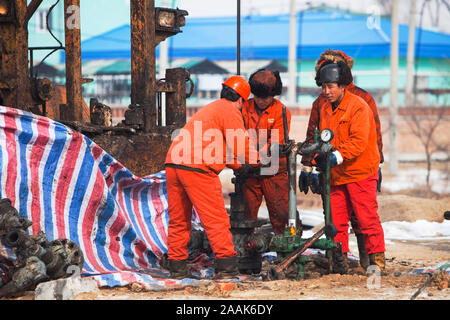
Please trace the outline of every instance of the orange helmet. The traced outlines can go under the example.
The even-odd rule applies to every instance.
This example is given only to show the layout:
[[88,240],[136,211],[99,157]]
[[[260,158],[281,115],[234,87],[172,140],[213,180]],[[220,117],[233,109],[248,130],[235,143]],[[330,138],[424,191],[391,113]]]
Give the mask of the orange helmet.
[[222,83],[222,85],[224,85],[232,89],[237,93],[238,93],[246,102],[250,94],[250,86],[249,84],[243,77],[239,76],[231,76]]

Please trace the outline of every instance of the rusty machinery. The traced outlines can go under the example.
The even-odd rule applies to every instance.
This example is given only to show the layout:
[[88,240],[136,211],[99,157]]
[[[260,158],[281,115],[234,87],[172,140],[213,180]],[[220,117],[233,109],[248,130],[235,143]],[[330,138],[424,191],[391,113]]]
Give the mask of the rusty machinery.
[[[232,235],[232,239],[238,258],[238,268],[241,274],[260,274],[262,267],[262,253],[267,252],[269,243],[272,235],[272,228],[268,219],[246,220],[244,213],[245,206],[244,202],[243,185],[248,178],[259,176],[259,167],[245,174],[240,174],[236,171],[234,176],[231,181],[234,185],[234,192],[229,193],[230,199],[230,208],[227,208],[227,212],[230,217],[230,231]],[[190,240],[188,244],[188,249],[190,257],[194,260],[198,254],[204,253],[210,256],[213,252],[205,231],[201,230],[193,229],[190,236]]]
[[[131,41],[131,103],[125,113],[125,120],[117,126],[111,126],[110,108],[93,99],[88,107],[82,96],[82,85],[92,80],[82,78],[80,26],[68,21],[80,21],[80,11],[69,8],[79,8],[81,0],[64,0],[65,46],[29,48],[28,43],[28,22],[43,0],[32,0],[27,6],[27,0],[0,0],[0,105],[17,108],[45,116],[61,122],[85,134],[137,176],[144,176],[164,169],[164,160],[171,141],[171,135],[174,130],[183,126],[186,121],[186,113],[187,81],[191,79],[188,70],[181,68],[167,69],[163,79],[156,80],[155,47],[163,40],[180,32],[185,23],[186,11],[177,9],[155,8],[153,0],[130,1]],[[66,59],[66,78],[65,93],[58,99],[54,85],[48,78],[39,79],[33,69],[33,54],[34,50],[64,50]],[[162,126],[161,94],[165,94],[165,111],[166,125]]]
[[82,252],[76,243],[67,239],[57,239],[52,241],[48,241],[44,232],[40,232],[36,235],[28,235],[26,231],[31,225],[31,221],[19,215],[18,211],[12,206],[9,198],[0,199],[0,244],[12,251],[8,258],[0,256],[0,297],[15,295],[24,291],[31,290],[40,282],[68,277],[74,270],[70,267],[76,267],[80,272],[84,263],[84,257]]

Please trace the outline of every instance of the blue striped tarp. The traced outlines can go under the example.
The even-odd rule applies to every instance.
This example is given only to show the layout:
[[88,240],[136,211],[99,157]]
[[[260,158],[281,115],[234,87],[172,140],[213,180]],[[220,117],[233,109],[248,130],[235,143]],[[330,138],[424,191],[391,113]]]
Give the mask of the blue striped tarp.
[[164,272],[142,274],[137,272],[159,269],[159,260],[167,250],[167,232],[168,222],[165,171],[144,177],[137,177],[88,138],[62,124],[47,118],[12,108],[0,106],[0,179],[1,183],[0,198],[9,198],[20,214],[33,222],[29,231],[36,235],[39,231],[44,231],[49,241],[60,238],[70,239],[79,245],[85,257],[83,276],[93,276],[101,286],[125,285],[134,281],[146,283],[156,288],[183,284],[180,280],[170,280]]

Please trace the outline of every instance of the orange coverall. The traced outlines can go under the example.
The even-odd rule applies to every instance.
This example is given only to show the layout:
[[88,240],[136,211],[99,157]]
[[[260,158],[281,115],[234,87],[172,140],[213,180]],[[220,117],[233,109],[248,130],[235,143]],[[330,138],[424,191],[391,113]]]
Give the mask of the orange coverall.
[[339,151],[343,158],[343,163],[332,168],[330,172],[330,179],[331,189],[330,196],[332,219],[338,231],[334,241],[342,243],[343,253],[348,252],[348,223],[353,210],[358,220],[368,254],[385,252],[384,235],[377,211],[378,207],[376,196],[376,186],[380,156],[377,143],[377,136],[374,116],[366,102],[361,98],[346,90],[343,99],[333,112],[330,102],[326,103],[320,111],[320,130],[327,128],[334,132],[334,137],[331,142],[334,148]]
[[[275,233],[282,233],[287,225],[289,217],[288,202],[288,189],[287,160],[285,155],[280,155],[278,172],[273,175],[247,179],[243,186],[243,190],[245,206],[245,215],[247,220],[256,220],[263,196],[266,202],[272,227]],[[282,111],[283,104],[278,100],[274,98],[274,102],[258,116],[254,100],[250,99],[247,104],[243,107],[242,112],[246,129],[256,129],[257,139],[259,140],[262,128],[267,130],[267,144],[263,145],[259,145],[259,151],[268,149],[271,143],[284,144],[284,129]],[[290,111],[286,109],[288,132],[290,128],[291,115]],[[271,135],[271,130],[278,130],[278,140],[274,141]]]
[[[166,171],[169,221],[168,234],[168,260],[183,260],[188,258],[188,251],[187,247],[190,237],[192,213],[192,207],[196,209],[216,258],[221,259],[237,255],[232,240],[229,217],[226,211],[222,191],[221,182],[218,175],[226,165],[236,170],[242,165],[235,160],[240,157],[249,163],[250,143],[245,131],[241,113],[231,102],[225,99],[220,99],[209,104],[200,109],[186,124],[172,143],[166,158]],[[245,144],[245,150],[235,147],[240,142],[238,138],[227,139],[227,130],[237,130],[243,134],[243,140]],[[227,160],[227,156],[233,158],[233,162]],[[258,155],[253,146],[254,153]]]

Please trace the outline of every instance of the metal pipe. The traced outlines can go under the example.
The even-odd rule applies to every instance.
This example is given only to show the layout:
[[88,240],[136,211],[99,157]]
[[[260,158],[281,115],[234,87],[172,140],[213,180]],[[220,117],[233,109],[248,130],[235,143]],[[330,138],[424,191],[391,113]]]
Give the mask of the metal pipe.
[[[297,211],[296,204],[296,178],[297,166],[296,164],[297,148],[292,148],[289,152],[287,158],[288,182],[289,186],[288,193],[288,208],[289,214],[288,227],[296,229],[296,215]],[[289,138],[286,107],[284,105],[282,109],[283,122],[284,136],[284,140],[285,144],[289,144]]]
[[297,151],[296,149],[289,152],[288,157],[288,174],[289,188],[288,203],[289,217],[288,226],[291,227],[296,228],[296,216],[297,212],[296,199],[296,190],[297,182],[296,184],[297,170],[297,166],[296,161]]
[[391,75],[390,88],[390,97],[389,120],[389,140],[390,144],[389,149],[389,169],[390,173],[396,175],[398,168],[398,139],[397,135],[398,127],[398,76],[398,59],[399,55],[398,28],[398,0],[392,0],[391,27],[391,41],[390,64]]
[[330,194],[330,153],[327,153],[326,160],[327,166],[326,164],[325,181],[324,194],[325,200],[324,199],[325,220],[325,225],[329,225],[331,222],[331,215]]
[[241,8],[241,4],[240,0],[237,0],[237,75],[240,75],[240,41],[241,43],[240,36],[240,22]]
[[409,31],[407,53],[407,69],[406,74],[405,97],[405,106],[408,107],[412,106],[413,102],[413,93],[414,71],[414,60],[415,38],[415,24],[416,4],[416,0],[411,0],[409,18]]
[[297,38],[297,34],[296,13],[295,0],[290,0],[290,20],[288,56],[288,77],[289,81],[288,90],[288,103],[293,106],[297,100]]
[[27,7],[25,19],[25,20],[26,25],[30,19],[34,14],[35,12],[38,8],[42,2],[44,0],[32,0],[28,6]]

